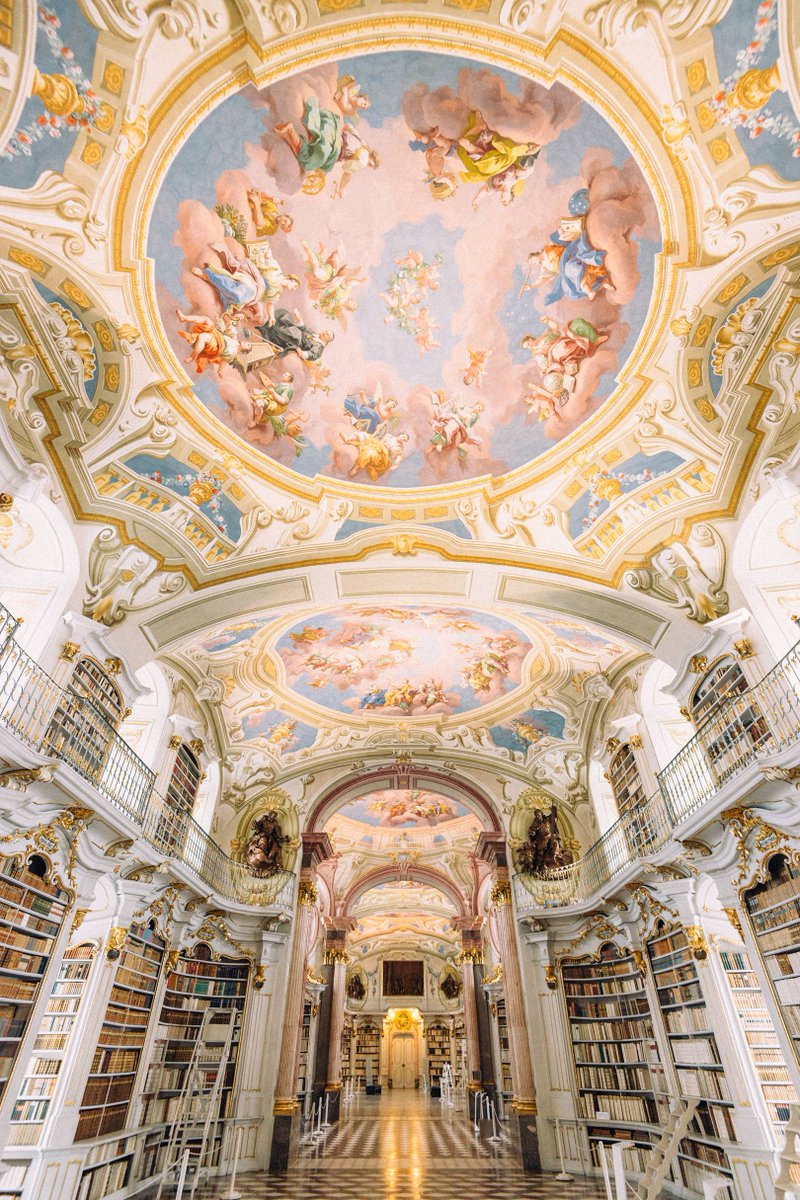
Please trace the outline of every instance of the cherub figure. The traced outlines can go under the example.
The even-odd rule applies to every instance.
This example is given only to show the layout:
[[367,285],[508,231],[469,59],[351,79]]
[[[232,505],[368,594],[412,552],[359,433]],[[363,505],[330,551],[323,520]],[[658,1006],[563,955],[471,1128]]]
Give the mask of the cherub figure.
[[471,431],[484,409],[483,404],[479,402],[469,407],[462,404],[458,393],[448,397],[444,391],[431,391],[431,398],[433,413],[430,419],[433,435],[430,440],[430,445],[433,452],[440,453],[449,449],[456,449],[460,458],[465,458],[469,444],[481,449],[482,440],[474,435]]
[[589,322],[582,318],[575,318],[562,328],[552,317],[545,315],[540,318],[546,328],[539,336],[528,335],[522,339],[521,346],[528,351],[541,374],[541,385],[528,384],[529,395],[525,397],[527,403],[541,399],[552,404],[553,415],[557,404],[562,408],[576,388],[577,378],[581,364],[609,339],[610,334],[605,331],[599,331]]
[[272,236],[279,231],[287,233],[293,229],[294,219],[287,213],[279,211],[284,201],[252,187],[247,192],[248,205],[256,231],[257,237]]
[[365,280],[358,269],[350,268],[344,263],[339,263],[339,257],[343,252],[342,246],[328,252],[320,241],[319,251],[314,251],[304,240],[302,244],[307,264],[305,275],[310,298],[313,304],[330,318],[339,320],[346,329],[345,312],[355,311],[358,305],[350,293],[353,287]]
[[247,341],[239,341],[235,327],[241,319],[240,315],[227,312],[216,318],[211,318],[202,313],[185,313],[176,308],[176,316],[181,323],[192,325],[190,330],[179,330],[179,335],[187,341],[192,348],[184,362],[194,364],[195,373],[203,374],[207,366],[214,367],[219,377],[223,365],[234,365],[238,360],[240,351],[249,351],[251,343]]
[[340,110],[345,116],[357,119],[361,112],[370,107],[371,102],[369,96],[363,91],[353,75],[344,75],[337,80],[337,87],[333,97]]
[[351,479],[361,470],[365,471],[373,482],[398,465],[402,458],[409,436],[405,431],[393,436],[387,432],[383,425],[378,427],[374,433],[369,433],[364,430],[354,429],[352,437],[340,432],[341,441],[356,448],[356,458],[348,475]]
[[331,391],[331,387],[327,382],[330,377],[330,369],[318,362],[310,361],[307,364],[307,377],[309,393],[314,394],[321,392],[328,395]]
[[486,376],[487,364],[491,351],[487,349],[475,349],[468,347],[469,364],[463,368],[463,383],[467,386],[481,387]]

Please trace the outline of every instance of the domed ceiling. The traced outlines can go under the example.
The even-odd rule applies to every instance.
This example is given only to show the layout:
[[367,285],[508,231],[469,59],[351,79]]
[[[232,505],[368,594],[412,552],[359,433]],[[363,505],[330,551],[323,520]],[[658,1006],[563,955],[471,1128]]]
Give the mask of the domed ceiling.
[[471,816],[470,810],[465,806],[438,793],[425,790],[403,789],[388,789],[367,794],[342,806],[331,820],[331,824],[337,824],[340,817],[369,827],[392,828],[428,828],[447,824],[464,817]]
[[200,123],[174,159],[161,185],[148,230],[162,323],[200,401],[228,427],[273,460],[302,474],[405,488],[501,474],[530,462],[591,416],[610,395],[642,328],[650,300],[659,234],[655,203],[629,150],[602,117],[561,82],[550,85],[447,55],[396,51],[330,62],[258,90],[251,86],[230,97]]

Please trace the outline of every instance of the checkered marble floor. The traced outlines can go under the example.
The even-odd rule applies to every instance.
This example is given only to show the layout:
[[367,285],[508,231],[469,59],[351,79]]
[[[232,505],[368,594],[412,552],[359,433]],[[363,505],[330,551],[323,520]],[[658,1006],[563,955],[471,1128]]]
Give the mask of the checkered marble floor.
[[[605,1191],[594,1181],[576,1179],[568,1184],[550,1175],[524,1174],[509,1139],[489,1146],[473,1133],[465,1111],[443,1109],[441,1103],[417,1092],[388,1092],[379,1097],[361,1098],[345,1108],[344,1118],[320,1144],[301,1147],[301,1159],[283,1175],[250,1174],[237,1176],[236,1189],[245,1200],[605,1200]],[[223,1180],[197,1188],[196,1200],[222,1200],[228,1193]]]

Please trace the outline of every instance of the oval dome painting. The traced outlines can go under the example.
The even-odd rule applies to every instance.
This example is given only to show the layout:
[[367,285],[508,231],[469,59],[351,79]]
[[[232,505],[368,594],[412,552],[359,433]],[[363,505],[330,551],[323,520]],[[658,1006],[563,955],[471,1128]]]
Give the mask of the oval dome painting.
[[504,473],[531,461],[580,424],[607,399],[642,327],[649,306],[659,234],[655,202],[630,152],[605,120],[573,91],[447,55],[400,51],[346,59],[310,69],[258,91],[252,85],[225,100],[188,138],[161,183],[148,234],[162,323],[199,399],[228,427],[271,458],[309,478],[318,474],[380,487],[420,487]]

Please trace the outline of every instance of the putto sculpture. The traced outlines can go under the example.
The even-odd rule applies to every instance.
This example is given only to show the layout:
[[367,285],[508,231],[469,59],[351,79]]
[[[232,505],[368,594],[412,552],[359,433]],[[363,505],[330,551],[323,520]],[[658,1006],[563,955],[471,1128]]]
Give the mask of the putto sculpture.
[[245,849],[245,861],[248,867],[257,874],[265,876],[273,875],[283,870],[283,847],[291,840],[289,836],[282,833],[276,810],[269,810],[253,822],[252,832]]
[[554,802],[549,810],[537,810],[528,829],[526,841],[520,846],[517,852],[518,870],[524,874],[540,875],[573,863],[573,854],[563,847],[560,834],[558,830],[557,806]]

